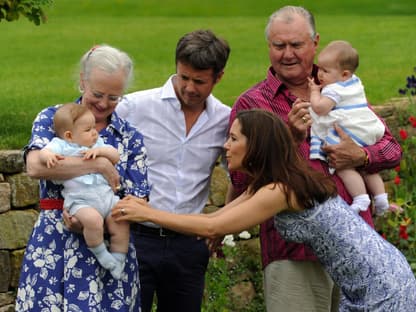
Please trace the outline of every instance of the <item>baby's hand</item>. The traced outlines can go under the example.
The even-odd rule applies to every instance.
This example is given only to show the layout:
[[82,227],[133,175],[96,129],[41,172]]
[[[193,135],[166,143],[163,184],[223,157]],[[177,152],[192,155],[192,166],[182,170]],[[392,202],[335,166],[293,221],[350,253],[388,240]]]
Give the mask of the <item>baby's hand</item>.
[[314,78],[310,77],[308,77],[309,84],[309,88],[314,91],[316,90],[320,90],[320,85],[316,84],[314,80]]
[[80,152],[83,154],[83,158],[84,160],[91,159],[95,159],[98,155],[99,157],[99,154],[98,149],[92,148],[94,149],[89,149],[85,151]]
[[50,154],[47,159],[46,162],[47,168],[51,168],[56,166],[59,160],[63,159],[64,157],[58,154]]

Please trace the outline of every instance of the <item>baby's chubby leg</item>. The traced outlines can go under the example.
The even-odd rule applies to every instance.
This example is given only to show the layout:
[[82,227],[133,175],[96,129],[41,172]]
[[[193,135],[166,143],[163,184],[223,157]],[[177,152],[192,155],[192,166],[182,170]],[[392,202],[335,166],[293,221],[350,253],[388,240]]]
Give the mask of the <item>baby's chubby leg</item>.
[[130,232],[130,227],[129,222],[125,221],[117,222],[109,215],[108,215],[105,220],[106,227],[110,235],[110,240],[111,244],[110,248],[111,252],[122,253],[127,253],[128,249]]
[[75,217],[79,220],[83,227],[83,234],[88,247],[95,247],[99,245],[103,242],[104,226],[104,221],[102,216],[95,208],[91,207],[85,207],[80,209],[75,213]]
[[83,226],[83,234],[86,241],[87,245],[91,251],[96,257],[101,266],[106,269],[110,271],[114,278],[119,279],[121,274],[113,274],[113,270],[119,266],[119,262],[107,249],[105,245],[103,236],[104,234],[104,221],[101,215],[95,208],[89,207],[79,209],[74,216],[80,221]]
[[128,250],[130,231],[130,227],[129,222],[124,221],[120,222],[116,222],[109,214],[105,220],[106,225],[110,236],[110,249],[113,256],[118,262],[116,268],[112,272],[113,275],[121,275],[122,271],[124,270],[124,266]]

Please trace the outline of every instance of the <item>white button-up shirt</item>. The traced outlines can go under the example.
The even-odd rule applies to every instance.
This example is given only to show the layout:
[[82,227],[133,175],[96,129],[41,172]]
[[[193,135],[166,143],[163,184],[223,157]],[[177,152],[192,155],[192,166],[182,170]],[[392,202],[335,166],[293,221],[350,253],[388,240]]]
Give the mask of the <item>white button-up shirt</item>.
[[125,118],[143,134],[146,148],[148,152],[148,179],[151,186],[149,201],[151,206],[158,209],[179,214],[200,213],[204,207],[208,198],[211,174],[219,155],[223,153],[223,145],[227,137],[230,108],[222,103],[211,94],[206,101],[206,108],[186,136],[186,130],[185,117],[175,93],[171,76],[163,87],[130,93],[117,106],[116,111],[120,117]]

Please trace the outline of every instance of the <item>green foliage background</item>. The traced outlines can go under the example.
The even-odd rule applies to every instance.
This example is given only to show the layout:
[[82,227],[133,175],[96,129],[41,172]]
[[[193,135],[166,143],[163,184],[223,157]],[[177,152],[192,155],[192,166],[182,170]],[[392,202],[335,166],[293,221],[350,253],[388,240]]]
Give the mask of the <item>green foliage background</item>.
[[269,15],[280,6],[287,4],[303,5],[315,14],[318,32],[321,36],[321,47],[331,40],[338,39],[349,40],[360,52],[360,66],[357,74],[363,79],[370,102],[380,104],[397,95],[397,89],[402,86],[405,78],[416,64],[416,42],[415,38],[416,20],[416,7],[413,0],[388,1],[352,0],[345,3],[327,0],[315,1],[223,0],[200,1],[190,0],[161,0],[56,0],[46,9],[47,23],[37,26],[23,18],[13,22],[0,21],[0,82],[0,148],[21,148],[28,140],[32,121],[40,109],[50,105],[74,100],[79,94],[77,90],[77,64],[82,54],[95,44],[106,43],[119,47],[129,53],[135,62],[135,80],[130,90],[144,89],[161,85],[174,70],[174,50],[178,38],[187,32],[200,28],[208,28],[229,41],[232,51],[223,81],[216,87],[214,94],[230,106],[239,94],[264,77],[269,64],[264,33],[264,28]]
[[53,0],[0,0],[0,21],[3,19],[7,21],[13,21],[17,20],[22,16],[23,16],[36,25],[40,25],[41,22],[45,22],[46,18],[45,13],[44,15],[43,7],[49,4]]
[[[201,1],[187,0],[52,0],[52,4],[44,8],[47,16],[47,22],[38,26],[23,17],[10,23],[0,18],[0,149],[20,149],[28,141],[33,119],[42,108],[50,105],[74,100],[79,94],[77,90],[78,62],[82,54],[95,44],[106,43],[119,47],[129,53],[135,62],[135,80],[129,91],[149,88],[161,85],[175,71],[174,52],[177,39],[187,32],[200,28],[208,28],[229,41],[232,51],[223,81],[215,88],[215,95],[231,106],[239,94],[263,78],[269,65],[264,30],[269,15],[278,8],[286,4],[301,5],[311,10],[316,18],[317,29],[321,36],[320,47],[332,40],[343,39],[350,41],[360,54],[360,66],[357,73],[364,82],[369,100],[374,104],[381,104],[398,95],[397,89],[404,87],[406,77],[411,74],[416,63],[416,6],[414,0],[356,0],[344,1],[322,0],[318,1],[220,0]],[[235,280],[233,273],[241,270],[234,267],[230,274],[229,264],[224,259],[217,262],[210,262],[210,278],[207,288],[215,287],[215,297],[207,296],[204,311],[231,311],[227,290]],[[256,299],[262,299],[260,280],[254,284],[258,293]],[[241,264],[243,270],[247,271],[246,264]],[[6,1],[15,0],[0,0],[0,6]],[[236,252],[238,258],[246,257]],[[254,311],[250,306],[246,311]]]

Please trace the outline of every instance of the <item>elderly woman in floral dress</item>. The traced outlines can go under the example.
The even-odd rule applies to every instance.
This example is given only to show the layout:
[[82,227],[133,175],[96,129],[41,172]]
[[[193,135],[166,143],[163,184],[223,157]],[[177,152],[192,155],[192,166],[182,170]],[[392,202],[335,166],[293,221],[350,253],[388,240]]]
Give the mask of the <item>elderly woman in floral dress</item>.
[[80,157],[62,157],[55,168],[49,169],[39,160],[39,150],[55,137],[53,126],[53,117],[59,105],[47,108],[40,112],[34,121],[30,143],[24,148],[28,175],[40,179],[40,213],[27,246],[23,261],[16,301],[16,311],[140,311],[140,306],[138,266],[134,246],[130,241],[125,267],[120,280],[114,279],[109,271],[100,266],[93,254],[88,248],[82,234],[71,231],[65,227],[63,220],[61,185],[54,182],[90,173],[101,173],[120,197],[130,195],[140,198],[147,197],[149,192],[147,177],[147,157],[142,135],[114,112],[116,106],[131,79],[133,71],[132,61],[127,54],[111,46],[104,45],[95,47],[83,55],[81,65],[79,85],[82,95],[77,102],[89,108],[95,116],[97,130],[106,143],[115,147],[120,155],[120,160],[115,167],[105,158],[99,157],[85,161]]

